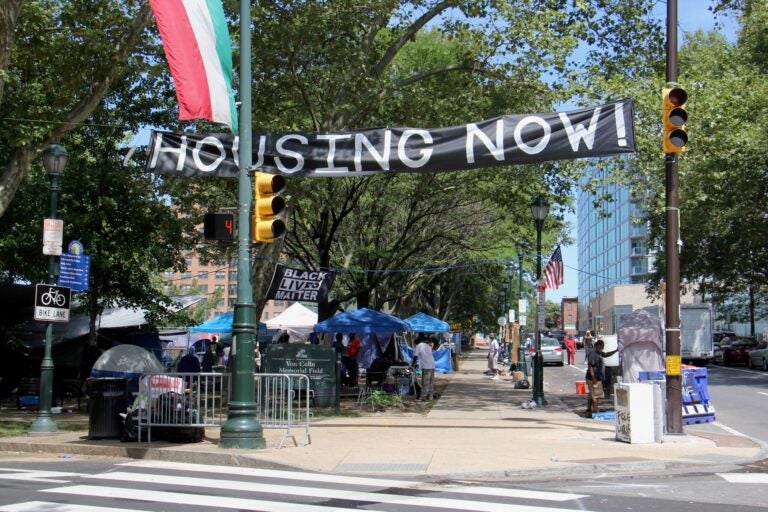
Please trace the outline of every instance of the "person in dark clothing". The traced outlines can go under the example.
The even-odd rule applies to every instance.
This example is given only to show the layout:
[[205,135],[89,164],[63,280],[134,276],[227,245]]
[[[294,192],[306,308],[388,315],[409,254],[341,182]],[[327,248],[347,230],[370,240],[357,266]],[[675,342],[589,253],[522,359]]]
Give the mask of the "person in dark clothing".
[[199,373],[201,369],[200,361],[194,352],[194,348],[190,348],[187,354],[182,357],[179,362],[177,367],[177,371],[181,373]]
[[[603,383],[605,378],[604,367],[604,358],[615,354],[618,350],[604,352],[604,341],[599,339],[594,343],[594,347],[587,353],[587,362],[588,366],[585,377],[588,387],[588,403],[586,412],[588,416],[595,412],[599,412],[599,399],[604,396]],[[597,386],[598,382],[601,385]]]
[[211,373],[213,367],[216,363],[217,359],[216,355],[213,351],[213,344],[208,343],[206,347],[206,351],[203,357],[202,366],[202,373]]
[[389,357],[383,355],[376,358],[371,364],[366,373],[366,385],[369,387],[380,387],[384,382],[388,369],[398,362]]

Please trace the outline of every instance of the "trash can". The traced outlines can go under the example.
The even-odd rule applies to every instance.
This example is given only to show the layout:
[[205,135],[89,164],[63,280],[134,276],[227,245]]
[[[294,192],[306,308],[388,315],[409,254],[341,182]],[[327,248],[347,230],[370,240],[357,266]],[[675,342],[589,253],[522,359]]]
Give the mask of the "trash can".
[[110,438],[120,438],[123,430],[123,418],[119,415],[127,410],[127,388],[128,378],[109,378],[96,378],[88,379],[87,386],[89,397],[89,439]]

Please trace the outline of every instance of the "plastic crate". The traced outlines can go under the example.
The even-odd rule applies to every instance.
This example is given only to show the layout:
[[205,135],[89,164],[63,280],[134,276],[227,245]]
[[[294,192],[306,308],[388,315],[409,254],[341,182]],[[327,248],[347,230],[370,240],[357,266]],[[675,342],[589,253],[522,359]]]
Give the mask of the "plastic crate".
[[710,397],[708,391],[708,372],[706,368],[688,367],[683,369],[682,382],[683,404],[709,404]]

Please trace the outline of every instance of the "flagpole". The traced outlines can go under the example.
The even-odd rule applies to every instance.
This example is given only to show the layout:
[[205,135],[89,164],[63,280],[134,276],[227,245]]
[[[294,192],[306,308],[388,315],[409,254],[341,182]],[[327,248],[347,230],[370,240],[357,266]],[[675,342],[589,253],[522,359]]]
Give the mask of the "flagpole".
[[234,363],[231,379],[231,400],[228,405],[228,418],[221,428],[219,447],[226,448],[261,449],[266,447],[262,427],[258,420],[254,383],[254,353],[256,334],[256,314],[251,279],[251,228],[250,217],[253,198],[251,178],[249,174],[252,162],[251,36],[250,25],[251,21],[250,0],[240,0],[240,97],[241,101],[239,121],[239,181],[238,196],[239,200],[238,229],[237,297],[234,309],[233,336]]

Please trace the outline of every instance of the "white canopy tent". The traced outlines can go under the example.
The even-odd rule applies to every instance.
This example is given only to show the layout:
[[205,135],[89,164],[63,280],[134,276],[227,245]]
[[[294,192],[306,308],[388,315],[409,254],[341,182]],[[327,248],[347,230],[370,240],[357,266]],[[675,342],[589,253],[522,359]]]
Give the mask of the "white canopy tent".
[[279,315],[265,322],[268,329],[286,331],[294,339],[307,339],[314,328],[318,321],[318,317],[317,313],[297,302],[292,305]]

